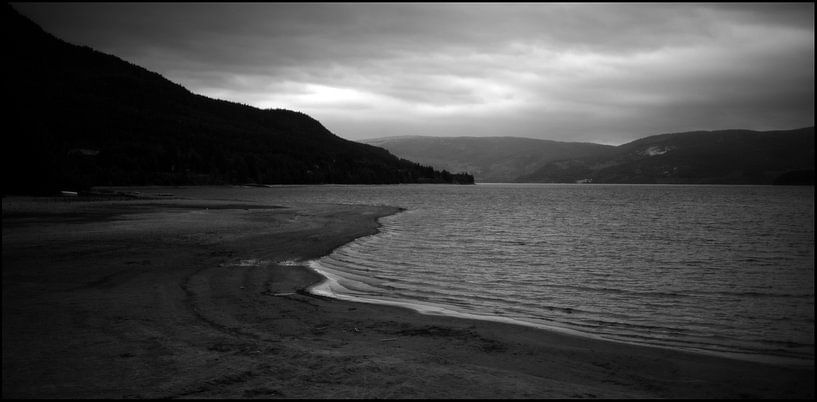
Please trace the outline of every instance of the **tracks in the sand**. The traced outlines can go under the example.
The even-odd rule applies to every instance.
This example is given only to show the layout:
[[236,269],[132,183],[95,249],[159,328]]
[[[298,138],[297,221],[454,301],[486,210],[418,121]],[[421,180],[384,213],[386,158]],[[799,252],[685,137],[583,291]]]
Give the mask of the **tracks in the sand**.
[[180,286],[184,292],[185,296],[183,301],[190,313],[194,315],[199,321],[217,331],[224,334],[241,338],[249,338],[256,341],[261,338],[256,334],[234,326],[231,326],[220,323],[206,316],[197,305],[196,300],[199,296],[191,289],[191,283],[196,277],[201,275],[204,271],[215,269],[212,267],[205,267],[193,272],[181,281]]

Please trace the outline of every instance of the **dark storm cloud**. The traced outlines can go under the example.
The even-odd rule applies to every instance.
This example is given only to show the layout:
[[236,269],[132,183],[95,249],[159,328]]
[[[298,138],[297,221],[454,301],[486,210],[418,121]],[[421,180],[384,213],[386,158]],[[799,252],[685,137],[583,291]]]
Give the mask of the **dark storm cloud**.
[[283,107],[308,112],[338,134],[351,139],[402,134],[449,135],[511,135],[567,140],[619,143],[653,133],[698,129],[741,128],[760,129],[791,128],[813,124],[814,92],[814,4],[746,3],[710,4],[549,4],[462,4],[316,4],[216,4],[74,4],[15,4],[24,13],[61,38],[112,53],[158,72],[198,93],[264,107]]

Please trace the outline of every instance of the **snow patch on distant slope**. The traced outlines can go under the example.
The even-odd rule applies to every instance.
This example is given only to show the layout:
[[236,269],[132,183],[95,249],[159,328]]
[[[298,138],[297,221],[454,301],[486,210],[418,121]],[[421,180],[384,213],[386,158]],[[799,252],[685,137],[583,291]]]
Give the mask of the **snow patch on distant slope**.
[[653,146],[644,150],[642,153],[647,156],[654,156],[666,154],[666,153],[675,148],[676,147],[668,146]]

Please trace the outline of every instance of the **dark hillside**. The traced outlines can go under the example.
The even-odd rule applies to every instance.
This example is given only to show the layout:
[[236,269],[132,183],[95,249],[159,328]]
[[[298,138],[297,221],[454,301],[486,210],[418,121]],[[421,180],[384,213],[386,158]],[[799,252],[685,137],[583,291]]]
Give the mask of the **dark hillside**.
[[3,136],[4,192],[49,193],[58,190],[83,190],[95,185],[262,183],[351,183],[474,182],[471,176],[438,171],[396,157],[384,149],[341,139],[306,114],[285,110],[265,110],[197,95],[151,71],[89,48],[69,44],[50,35],[6,5],[3,18],[6,53],[6,85],[8,128]]
[[573,182],[581,180],[589,180],[595,183],[661,183],[708,184],[778,184],[788,183],[807,184],[809,176],[813,185],[814,147],[814,126],[792,130],[767,131],[763,132],[746,130],[701,131],[650,136],[619,146],[611,153],[582,158],[566,159],[548,163],[530,175],[522,177],[518,181],[551,182]]

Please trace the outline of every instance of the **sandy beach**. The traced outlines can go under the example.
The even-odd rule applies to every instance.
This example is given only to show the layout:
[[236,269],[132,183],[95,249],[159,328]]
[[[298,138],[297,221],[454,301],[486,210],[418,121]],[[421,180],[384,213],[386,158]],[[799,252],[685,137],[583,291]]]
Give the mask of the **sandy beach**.
[[291,263],[317,258],[358,237],[378,232],[377,218],[398,212],[394,207],[320,204],[272,205],[234,201],[180,199],[169,197],[107,197],[89,198],[3,198],[3,392],[3,398],[600,398],[814,398],[814,367],[774,365],[685,352],[614,343],[503,323],[424,315],[403,308],[342,301],[309,294],[304,290],[322,279],[317,273]]

